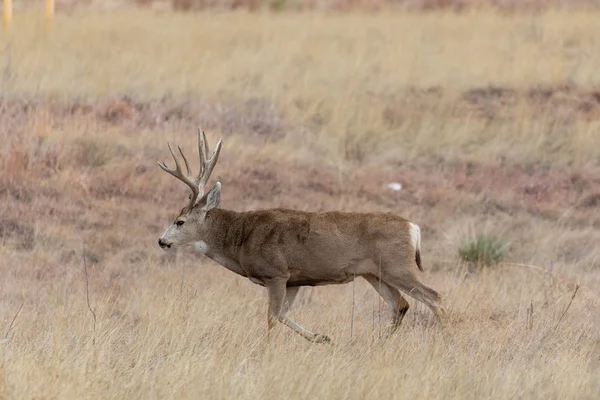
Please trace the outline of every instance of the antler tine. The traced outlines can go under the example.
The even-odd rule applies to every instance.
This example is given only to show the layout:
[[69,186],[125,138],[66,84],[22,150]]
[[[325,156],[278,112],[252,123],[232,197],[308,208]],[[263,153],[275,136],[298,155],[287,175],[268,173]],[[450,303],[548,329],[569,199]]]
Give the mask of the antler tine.
[[200,186],[205,186],[208,181],[216,163],[218,159],[222,145],[222,139],[219,140],[210,158],[206,164],[206,169],[200,181]]
[[208,180],[217,161],[220,150],[223,141],[220,139],[209,160],[208,157],[208,144],[203,130],[199,128],[197,132],[198,138],[198,152],[200,160],[200,169],[195,181],[199,188],[201,197],[204,193],[204,187],[208,181]]
[[[181,166],[170,144],[168,144],[169,149],[174,160],[176,166],[175,170],[168,168],[164,162],[158,162],[158,165],[166,172],[180,180],[190,187],[192,191],[192,195],[190,199],[189,207],[193,206],[199,194],[199,189],[197,184],[184,175],[181,169]],[[183,157],[187,168],[189,171],[189,165],[180,148],[179,150]]]
[[184,161],[186,167],[187,175],[189,176],[191,171],[190,170],[189,164],[187,159],[181,148],[181,147],[178,146],[179,151]]
[[205,174],[205,165],[207,154],[207,145],[205,136],[204,131],[198,128],[198,152],[200,163],[200,167],[198,175],[195,182],[200,182],[201,177]]
[[208,156],[209,147],[208,145],[208,141],[206,140],[205,133],[202,129],[201,131],[202,137],[203,138],[204,148],[204,159],[206,160]]
[[171,146],[169,142],[168,144],[168,147],[173,158],[176,166],[175,172],[182,176],[183,176],[183,173],[182,173],[180,164],[176,156],[176,155]]

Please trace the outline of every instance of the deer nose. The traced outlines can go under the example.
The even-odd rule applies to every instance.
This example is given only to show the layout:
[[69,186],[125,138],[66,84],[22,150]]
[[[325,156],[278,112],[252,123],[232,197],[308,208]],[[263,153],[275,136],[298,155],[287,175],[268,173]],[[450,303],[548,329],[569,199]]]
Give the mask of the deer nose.
[[159,246],[163,249],[166,248],[170,248],[171,246],[171,244],[167,243],[164,239],[160,238],[159,237],[158,242]]

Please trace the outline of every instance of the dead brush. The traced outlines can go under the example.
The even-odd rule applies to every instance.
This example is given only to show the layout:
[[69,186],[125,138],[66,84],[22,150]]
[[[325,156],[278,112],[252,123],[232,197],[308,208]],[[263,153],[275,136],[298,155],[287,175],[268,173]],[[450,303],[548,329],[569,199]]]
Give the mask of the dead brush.
[[10,185],[23,180],[31,170],[42,171],[46,174],[50,171],[54,171],[60,167],[62,155],[62,149],[58,143],[52,143],[41,137],[36,137],[26,138],[22,135],[16,133],[13,138],[8,135],[4,139],[0,133],[0,141],[7,144],[4,151],[0,151],[2,174],[0,174],[0,184]]
[[102,167],[114,159],[120,159],[131,154],[125,147],[119,145],[97,137],[90,136],[88,137],[81,137],[74,139],[72,145],[74,148],[72,154],[74,155],[73,160],[77,165],[81,165],[92,168]]

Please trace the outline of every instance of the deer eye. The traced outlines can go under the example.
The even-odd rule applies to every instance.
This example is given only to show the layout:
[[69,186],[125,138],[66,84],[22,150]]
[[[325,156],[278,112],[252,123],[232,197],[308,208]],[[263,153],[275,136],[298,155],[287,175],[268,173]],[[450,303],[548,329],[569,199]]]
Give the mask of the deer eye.
[[182,226],[183,225],[185,221],[181,220],[177,220],[179,221],[176,221],[176,225],[178,226]]

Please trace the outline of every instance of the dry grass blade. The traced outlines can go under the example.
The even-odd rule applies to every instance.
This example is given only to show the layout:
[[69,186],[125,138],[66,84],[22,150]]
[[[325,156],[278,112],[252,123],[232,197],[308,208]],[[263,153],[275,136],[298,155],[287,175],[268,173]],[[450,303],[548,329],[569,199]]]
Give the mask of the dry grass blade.
[[519,267],[531,269],[542,272],[546,274],[548,274],[553,275],[549,271],[541,267],[529,264],[522,263],[508,262],[501,262],[500,265],[507,266]]
[[19,314],[24,305],[24,302],[23,302],[12,319],[7,329],[7,331],[4,338],[6,343],[8,342],[8,338],[13,325]]
[[571,298],[567,306],[561,315],[556,325],[554,330],[556,331],[557,330],[560,323],[565,315],[569,309],[579,289],[579,284],[576,284],[576,286],[573,293]]
[[381,311],[382,303],[381,292],[382,294],[381,287],[382,266],[381,263],[381,252],[379,257],[378,274],[378,298],[378,319],[379,331],[378,336],[380,340],[382,339],[381,322]]
[[95,344],[96,335],[96,323],[97,317],[95,312],[92,308],[90,303],[89,288],[89,281],[86,256],[85,241],[83,243],[83,253],[82,255],[84,267],[85,282],[86,296],[86,300],[87,306],[92,315],[93,319],[93,327],[94,337],[92,343]]
[[351,338],[353,338],[354,324],[355,303],[355,297],[356,287],[355,289],[356,283],[356,276],[354,273],[354,279],[352,283],[352,299],[351,316],[350,337]]
[[558,278],[552,273],[546,269],[545,269],[541,267],[529,264],[522,263],[508,262],[502,262],[497,265],[502,266],[521,268],[529,269],[540,272],[549,276],[552,280],[553,284],[556,284],[556,282]]
[[530,331],[534,330],[533,329],[533,324],[534,312],[533,301],[530,301],[530,305],[527,310],[527,329]]

